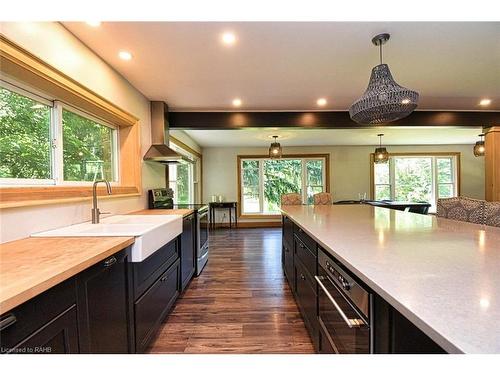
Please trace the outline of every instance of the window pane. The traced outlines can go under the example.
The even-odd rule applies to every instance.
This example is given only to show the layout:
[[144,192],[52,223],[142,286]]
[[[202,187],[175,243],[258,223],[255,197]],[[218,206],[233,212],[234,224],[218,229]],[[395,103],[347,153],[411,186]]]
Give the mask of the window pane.
[[287,193],[300,193],[302,184],[302,159],[292,160],[280,159],[278,160],[267,160],[263,161],[264,181],[264,213],[278,213],[280,204],[281,196]]
[[391,198],[390,193],[390,185],[376,185],[375,188],[375,200],[390,200]]
[[63,156],[64,180],[69,181],[93,181],[99,179],[105,179],[109,181],[115,181],[113,162],[114,164],[113,145],[113,130],[109,127],[102,125],[94,121],[67,110],[63,110]]
[[389,165],[389,163],[384,163],[378,164],[374,163],[374,174],[375,184],[390,184]]
[[0,178],[51,179],[50,118],[50,107],[4,88],[0,88]]
[[452,183],[453,181],[453,176],[452,159],[450,158],[438,158],[437,161],[438,183]]
[[260,213],[259,192],[259,166],[258,161],[250,161],[244,160],[242,163],[243,170],[242,171],[242,179],[243,203],[242,208],[244,213]]
[[432,198],[432,158],[410,158],[395,158],[395,199],[401,201],[422,201],[431,202]]
[[306,168],[307,182],[306,186],[307,190],[307,204],[313,204],[313,198],[314,194],[318,193],[323,192],[323,160],[306,160]]
[[438,197],[441,198],[449,198],[454,196],[454,188],[453,184],[439,184],[438,187]]
[[191,165],[189,164],[182,163],[176,165],[177,174],[176,183],[177,187],[176,191],[177,195],[177,203],[184,204],[190,203],[189,190],[190,179],[189,176],[190,175],[189,170]]

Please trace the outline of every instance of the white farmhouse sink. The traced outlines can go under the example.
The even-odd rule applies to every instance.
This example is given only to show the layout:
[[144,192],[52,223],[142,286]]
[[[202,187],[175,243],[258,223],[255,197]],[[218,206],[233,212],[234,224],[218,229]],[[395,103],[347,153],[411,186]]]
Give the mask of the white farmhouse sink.
[[107,218],[103,218],[99,224],[92,224],[89,222],[65,227],[53,230],[32,234],[32,237],[83,237],[106,236],[126,236],[135,237],[135,241],[132,247],[131,262],[141,262],[161,247],[175,238],[182,233],[182,215],[116,215]]

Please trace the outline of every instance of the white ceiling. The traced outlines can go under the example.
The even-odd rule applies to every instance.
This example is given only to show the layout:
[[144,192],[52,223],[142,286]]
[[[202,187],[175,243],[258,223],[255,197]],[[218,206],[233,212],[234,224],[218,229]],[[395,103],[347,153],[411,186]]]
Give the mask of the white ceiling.
[[[230,110],[232,98],[239,97],[244,101],[241,110],[304,110],[317,109],[315,102],[318,97],[326,97],[329,103],[324,109],[345,111],[366,88],[371,70],[378,62],[378,49],[371,44],[371,37],[382,32],[391,32],[391,39],[384,48],[384,62],[388,63],[397,82],[404,86],[419,91],[421,96],[419,109],[442,109],[477,110],[479,98],[488,97],[494,100],[488,109],[500,109],[500,23],[451,22],[431,23],[415,22],[393,23],[330,22],[326,23],[294,22],[249,22],[245,23],[187,22],[103,22],[100,27],[93,28],[82,22],[63,22],[64,26],[118,71],[151,100],[165,100],[173,110]],[[228,30],[237,34],[237,43],[230,48],[220,42],[220,34]],[[123,48],[133,54],[132,61],[121,61],[116,54]]]
[[376,128],[359,128],[354,131],[350,129],[312,129],[290,128],[250,128],[234,130],[184,130],[200,147],[268,147],[272,140],[273,135],[279,135],[279,141],[283,147],[290,146],[354,145],[376,145],[379,141],[377,134],[384,133],[383,141],[384,145],[421,145],[444,144],[473,144],[479,139],[478,134],[482,133],[480,128],[452,128],[442,127],[438,128],[408,127],[378,127]]

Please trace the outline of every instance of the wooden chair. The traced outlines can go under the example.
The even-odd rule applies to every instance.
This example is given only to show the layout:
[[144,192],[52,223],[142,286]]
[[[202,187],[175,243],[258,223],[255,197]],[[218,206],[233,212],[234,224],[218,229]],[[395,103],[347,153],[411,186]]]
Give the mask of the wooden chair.
[[437,216],[455,220],[479,224],[484,224],[485,201],[481,200],[464,197],[455,197],[451,198],[439,198],[437,204]]
[[314,194],[313,198],[314,202],[314,205],[331,205],[332,203],[332,195],[329,193],[325,192],[321,192],[321,193]]
[[282,206],[289,205],[302,205],[302,199],[300,194],[296,193],[289,193],[281,196],[281,204]]

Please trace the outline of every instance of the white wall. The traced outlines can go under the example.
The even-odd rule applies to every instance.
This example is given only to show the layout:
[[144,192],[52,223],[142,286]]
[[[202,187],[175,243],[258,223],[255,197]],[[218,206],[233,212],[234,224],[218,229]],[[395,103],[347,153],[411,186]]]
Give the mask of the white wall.
[[[375,148],[371,146],[322,146],[318,147],[284,147],[284,154],[319,153],[330,153],[330,190],[333,194],[335,200],[358,199],[358,193],[366,192],[368,197],[370,192],[370,154]],[[269,152],[267,148],[203,148],[204,177],[203,182],[203,202],[209,202],[212,195],[223,195],[226,201],[237,201],[238,190],[237,185],[237,155],[265,155]],[[461,152],[461,195],[484,199],[485,186],[484,169],[484,158],[477,158],[472,155],[472,145],[438,145],[434,146],[388,146],[388,152]]]
[[[46,23],[1,23],[1,31],[6,37],[77,81],[138,118],[141,130],[141,147],[143,155],[151,144],[149,101],[123,77],[103,61],[61,25],[57,23],[48,22]],[[91,201],[74,203],[3,209],[0,212],[1,229],[0,243],[26,237],[35,232],[90,220]],[[106,199],[100,201],[101,210],[115,213],[125,213],[147,207],[146,193],[148,188],[164,186],[164,167],[150,163],[142,163],[142,174],[143,195],[139,197]]]

